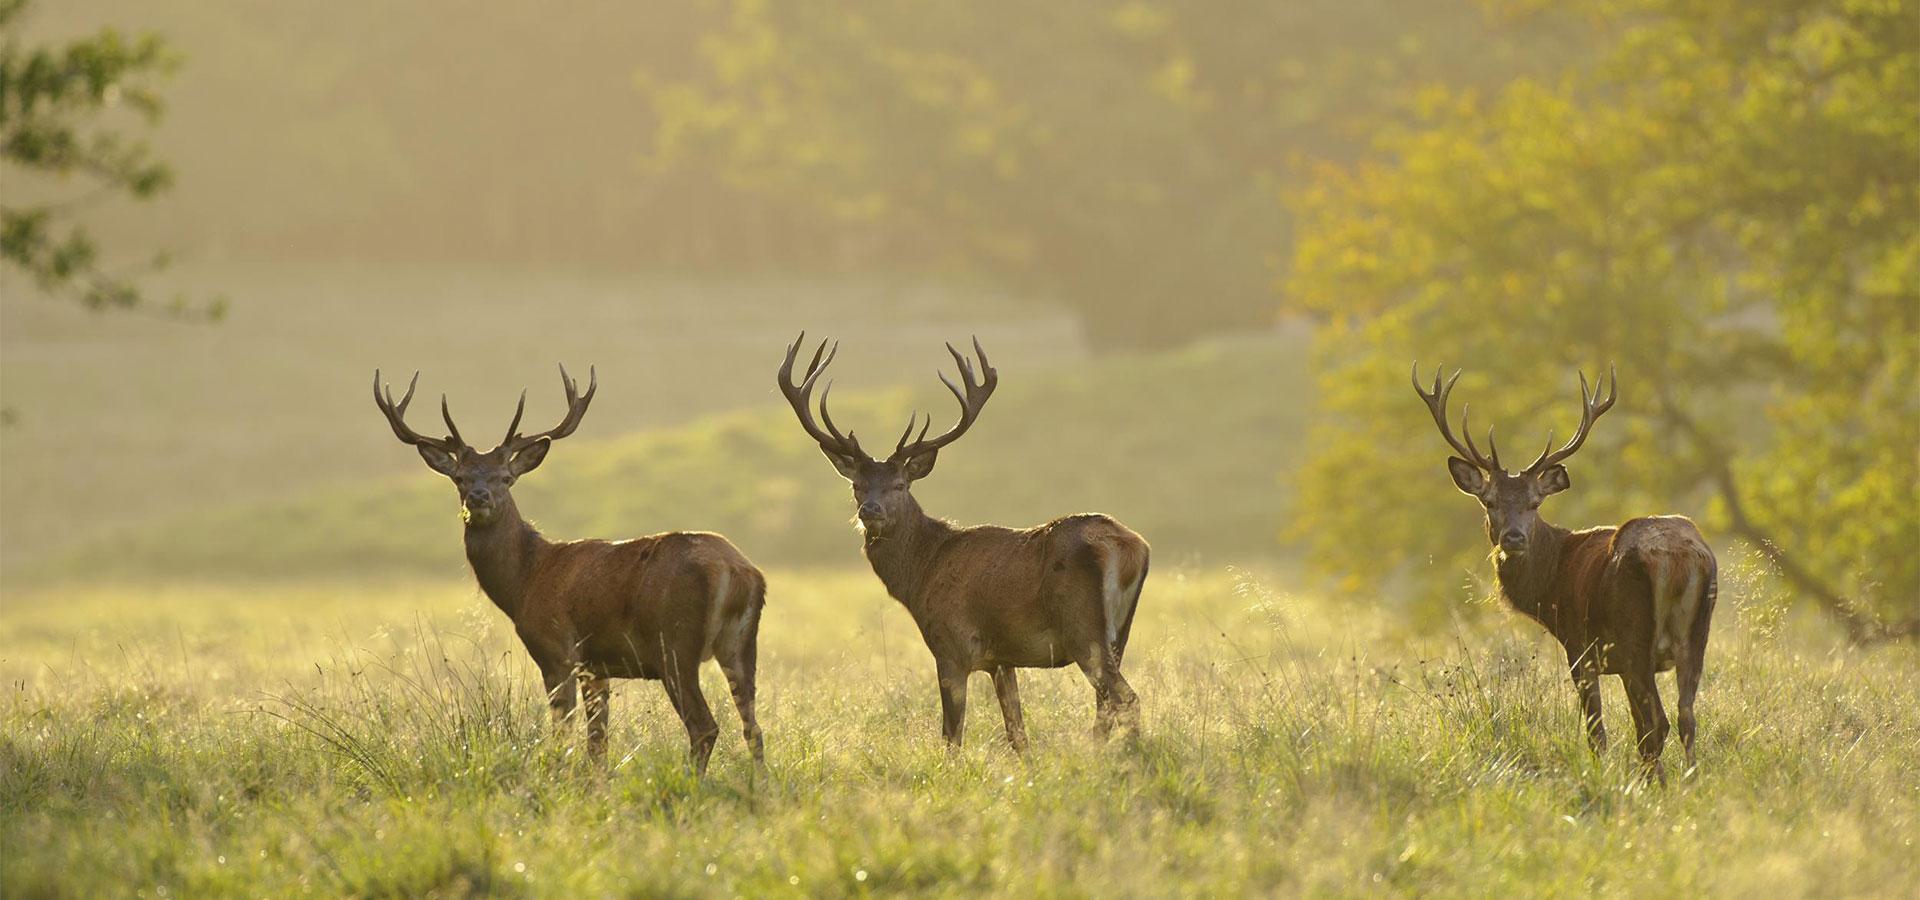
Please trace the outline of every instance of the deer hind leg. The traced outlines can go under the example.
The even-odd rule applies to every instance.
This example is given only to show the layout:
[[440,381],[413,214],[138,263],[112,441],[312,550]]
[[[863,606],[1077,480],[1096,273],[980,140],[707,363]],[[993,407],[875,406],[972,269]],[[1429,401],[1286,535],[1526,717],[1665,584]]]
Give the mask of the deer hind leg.
[[1646,774],[1663,785],[1665,781],[1661,758],[1669,726],[1657,688],[1651,659],[1641,659],[1621,675],[1632,711],[1643,768]]
[[1107,655],[1096,646],[1087,655],[1076,662],[1096,694],[1096,713],[1094,730],[1095,736],[1104,737],[1110,734],[1113,726],[1113,705],[1108,675]]
[[1116,724],[1137,731],[1139,722],[1137,695],[1120,672],[1119,655],[1113,646],[1093,646],[1087,656],[1076,662],[1096,693],[1096,714],[1094,731],[1097,736],[1105,737],[1111,734]]
[[699,684],[698,656],[683,656],[678,658],[670,658],[663,680],[663,685],[676,712],[680,717],[687,732],[690,744],[690,758],[697,774],[705,775],[720,730]]
[[749,609],[738,625],[737,639],[725,641],[717,648],[716,657],[728,682],[734,703],[741,719],[743,735],[754,763],[764,764],[764,741],[755,713],[756,686],[758,609]]
[[991,677],[998,698],[1009,743],[1016,752],[1025,752],[1028,746],[1015,669],[1009,666],[1000,666],[992,670]]
[[1117,648],[1109,648],[1106,672],[1108,682],[1107,693],[1112,716],[1121,726],[1137,735],[1140,727],[1140,717],[1138,697],[1121,672],[1120,655]]
[[1684,748],[1688,773],[1692,774],[1696,769],[1695,743],[1697,727],[1694,709],[1696,696],[1704,666],[1704,656],[1712,610],[1717,597],[1717,579],[1713,573],[1708,573],[1703,583],[1696,588],[1702,592],[1699,604],[1676,666],[1678,718],[1678,732]]
[[1119,585],[1119,598],[1110,638],[1103,650],[1105,661],[1104,670],[1108,680],[1107,693],[1114,716],[1137,736],[1140,726],[1140,715],[1137,695],[1122,674],[1122,664],[1133,621],[1148,569],[1148,560],[1142,555],[1139,571],[1132,576],[1131,584]]
[[604,762],[607,754],[607,732],[610,710],[610,684],[609,679],[580,670],[576,675],[579,693],[585,707],[586,727],[589,757],[597,762]]

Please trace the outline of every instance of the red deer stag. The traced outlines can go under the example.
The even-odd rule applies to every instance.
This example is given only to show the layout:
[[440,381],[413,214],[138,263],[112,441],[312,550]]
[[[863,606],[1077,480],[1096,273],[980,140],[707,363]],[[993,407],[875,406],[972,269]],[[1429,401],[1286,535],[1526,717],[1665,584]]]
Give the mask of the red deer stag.
[[948,344],[965,386],[964,391],[941,374],[940,379],[961,404],[958,425],[929,440],[930,416],[914,437],[915,416],[885,461],[867,456],[852,432],[838,432],[825,405],[830,386],[820,396],[820,424],[812,415],[812,389],[833,358],[823,340],[799,383],[792,374],[804,334],[788,347],[778,374],[779,386],[805,430],[841,474],[851,482],[867,559],[891,596],[908,608],[934,658],[942,701],[944,738],[954,747],[962,743],[969,674],[989,671],[999,700],[1009,742],[1018,751],[1027,746],[1015,667],[1054,668],[1077,663],[1096,691],[1096,730],[1108,734],[1117,720],[1138,730],[1138,700],[1120,670],[1137,602],[1148,570],[1149,547],[1140,536],[1103,514],[1074,515],[1023,531],[988,525],[961,528],[925,514],[910,493],[910,484],[932,472],[938,452],[971,428],[997,384],[997,374],[975,339],[980,368]]
[[483,454],[463,442],[443,397],[441,408],[450,435],[442,440],[420,435],[403,422],[419,373],[397,405],[375,371],[374,399],[399,440],[415,447],[429,467],[454,481],[460,495],[467,558],[483,592],[506,614],[541,673],[556,728],[570,721],[578,697],[585,701],[589,752],[597,760],[605,760],[610,678],[659,679],[687,731],[695,768],[704,773],[719,731],[699,684],[699,664],[715,658],[729,682],[752,756],[762,760],[762,739],[754,711],[757,632],[765,595],[764,576],[726,538],[712,533],[676,532],[614,542],[600,540],[548,541],[520,515],[509,492],[513,483],[541,464],[553,442],[574,433],[598,386],[593,377],[584,396],[561,367],[568,411],[555,429],[526,437],[518,432],[525,401],[524,391],[504,440]]
[[1663,781],[1660,759],[1669,727],[1655,681],[1656,672],[1675,669],[1678,688],[1678,727],[1690,772],[1694,769],[1695,703],[1717,590],[1717,563],[1693,521],[1679,515],[1633,518],[1619,526],[1573,531],[1545,522],[1537,511],[1544,499],[1571,486],[1564,462],[1581,447],[1596,420],[1615,404],[1617,373],[1603,398],[1580,376],[1584,410],[1577,433],[1556,450],[1551,433],[1540,456],[1517,474],[1509,474],[1500,463],[1491,428],[1488,455],[1481,454],[1469,433],[1464,444],[1449,430],[1447,399],[1460,373],[1444,380],[1437,372],[1431,390],[1422,387],[1416,363],[1412,380],[1445,440],[1460,456],[1449,458],[1447,467],[1457,488],[1485,506],[1488,535],[1497,550],[1497,576],[1503,594],[1512,608],[1542,624],[1565,648],[1593,750],[1605,750],[1599,675],[1618,674],[1628,696],[1644,766]]

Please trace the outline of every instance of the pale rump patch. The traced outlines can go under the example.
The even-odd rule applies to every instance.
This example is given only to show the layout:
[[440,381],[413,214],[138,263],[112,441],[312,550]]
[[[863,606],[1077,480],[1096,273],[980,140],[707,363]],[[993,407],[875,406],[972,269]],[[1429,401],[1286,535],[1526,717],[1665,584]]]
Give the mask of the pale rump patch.
[[722,626],[723,618],[731,586],[731,575],[725,568],[721,567],[713,571],[711,578],[712,593],[704,633],[704,638],[700,658],[702,662],[713,659],[715,644]]
[[1121,629],[1131,613],[1131,605],[1136,592],[1137,583],[1122,583],[1120,568],[1122,564],[1121,554],[1107,549],[1100,554],[1102,563],[1102,597],[1105,616],[1105,635],[1109,647],[1117,643]]
[[1686,647],[1702,603],[1713,566],[1712,554],[1692,522],[1682,517],[1657,517],[1637,521],[1620,537],[1616,552],[1622,556],[1632,555],[1640,559],[1646,569],[1651,584],[1654,618],[1653,655],[1657,667],[1663,669],[1677,665]]

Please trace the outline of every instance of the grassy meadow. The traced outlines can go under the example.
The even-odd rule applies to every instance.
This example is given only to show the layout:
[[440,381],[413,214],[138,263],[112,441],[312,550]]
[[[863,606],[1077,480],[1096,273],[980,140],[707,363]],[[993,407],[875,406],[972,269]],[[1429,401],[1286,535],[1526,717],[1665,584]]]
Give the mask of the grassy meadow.
[[[622,305],[629,282],[445,279],[425,271],[366,276],[378,289],[355,295],[331,273],[266,283],[233,322],[208,330],[137,318],[84,322],[59,309],[4,304],[6,401],[20,418],[0,435],[5,458],[0,656],[0,896],[794,896],[911,893],[1139,896],[1283,893],[1888,895],[1911,892],[1920,818],[1920,690],[1913,647],[1850,650],[1735,546],[1723,546],[1723,596],[1700,705],[1702,771],[1657,790],[1636,783],[1624,697],[1608,683],[1609,754],[1588,753],[1557,646],[1486,597],[1485,572],[1458,572],[1459,595],[1439,607],[1413,590],[1342,594],[1294,567],[1279,545],[1313,396],[1302,388],[1310,336],[1296,327],[1090,361],[1072,329],[983,303],[950,320],[927,317],[941,291],[801,292],[793,305],[769,302],[775,286],[642,284],[651,297],[702,296],[706,314],[675,320],[677,303]],[[724,733],[706,781],[687,773],[682,730],[655,683],[616,687],[610,771],[586,765],[574,735],[552,735],[531,662],[463,568],[454,492],[389,435],[366,397],[370,369],[427,369],[416,414],[424,427],[442,389],[475,434],[499,427],[521,382],[535,422],[557,410],[552,358],[601,364],[602,392],[584,426],[515,491],[522,509],[555,537],[625,536],[678,527],[724,530],[771,573],[759,687],[769,766],[750,768],[718,672],[705,685]],[[928,510],[960,521],[1026,524],[1084,508],[1113,512],[1156,546],[1126,668],[1145,705],[1138,739],[1094,740],[1092,692],[1072,670],[1022,674],[1032,753],[1011,754],[986,680],[974,684],[966,749],[951,755],[941,745],[932,664],[909,618],[862,565],[846,490],[769,389],[778,349],[802,324],[845,337],[839,420],[889,437],[910,408],[950,409],[932,376],[942,341],[979,331],[1004,379],[981,423],[915,491]],[[529,346],[520,295],[548,297],[585,326]],[[1478,544],[1477,513],[1465,502],[1443,529]],[[324,339],[292,353],[271,336],[300,330]],[[416,290],[432,302],[399,305],[381,328],[381,303]]]
[[966,749],[950,755],[940,743],[931,663],[906,617],[864,571],[775,569],[763,632],[760,706],[770,759],[764,773],[749,766],[717,671],[706,672],[706,691],[725,730],[709,778],[697,782],[683,766],[684,737],[656,684],[635,682],[616,688],[610,772],[585,766],[574,738],[550,735],[535,676],[502,617],[461,580],[104,584],[12,597],[0,622],[0,881],[8,897],[276,895],[856,895],[906,892],[1132,896],[1267,893],[1413,893],[1883,895],[1911,891],[1920,806],[1920,692],[1910,648],[1853,653],[1779,607],[1744,563],[1731,572],[1701,703],[1701,772],[1657,790],[1635,783],[1622,694],[1606,686],[1614,748],[1602,759],[1588,754],[1555,648],[1517,623],[1467,609],[1442,633],[1415,633],[1375,605],[1290,592],[1285,570],[1164,567],[1149,583],[1127,665],[1146,712],[1139,739],[1094,740],[1090,691],[1072,670],[1024,673],[1032,753],[1010,753],[985,679],[974,684]]

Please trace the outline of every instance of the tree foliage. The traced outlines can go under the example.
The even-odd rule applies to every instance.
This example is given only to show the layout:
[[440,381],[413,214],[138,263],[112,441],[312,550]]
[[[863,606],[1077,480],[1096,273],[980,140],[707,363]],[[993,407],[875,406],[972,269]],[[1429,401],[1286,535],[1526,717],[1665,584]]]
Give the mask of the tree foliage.
[[[156,160],[145,142],[127,135],[128,128],[151,127],[164,110],[155,84],[173,69],[174,61],[162,39],[152,33],[128,39],[110,28],[61,46],[30,46],[21,41],[17,30],[28,8],[27,0],[0,0],[0,170],[8,173],[9,190],[0,210],[0,259],[22,270],[46,293],[69,296],[93,310],[140,306],[145,301],[137,275],[167,265],[164,254],[133,266],[114,266],[103,259],[100,245],[84,224],[73,221],[95,202],[117,195],[145,201],[169,189],[174,178],[166,163]],[[35,201],[22,198],[20,179],[37,177],[36,195],[59,197]]]
[[1575,526],[1616,522],[1630,515],[1683,510],[1703,517],[1711,537],[1738,538],[1758,548],[1797,589],[1840,619],[1855,639],[1915,633],[1920,600],[1920,398],[1920,44],[1913,0],[1587,0],[1579,6],[1608,44],[1599,61],[1552,81],[1522,79],[1488,97],[1434,90],[1424,98],[1424,124],[1384,138],[1380,160],[1348,168],[1328,166],[1301,196],[1292,301],[1330,321],[1319,352],[1327,407],[1302,476],[1298,536],[1323,568],[1364,585],[1413,563],[1438,560],[1434,582],[1454,581],[1487,547],[1464,539],[1478,511],[1447,482],[1443,446],[1407,381],[1412,359],[1466,367],[1457,395],[1530,457],[1549,425],[1567,435],[1577,414],[1574,372],[1619,364],[1622,399],[1574,461],[1575,489],[1553,501],[1553,519]]
[[1504,77],[1520,65],[1516,45],[1469,11],[1394,0],[1265,4],[1233,0],[1177,4],[1122,0],[876,4],[845,0],[792,3],[734,0],[724,26],[702,43],[704,70],[691,77],[644,80],[658,121],[653,151],[658,165],[716,169],[737,184],[777,197],[799,197],[848,221],[868,224],[921,258],[988,273],[1030,294],[1080,310],[1090,334],[1102,344],[1158,344],[1268,319],[1289,225],[1280,197],[1287,166],[1300,154],[1342,155],[1364,122],[1388,113],[1408,82]]

